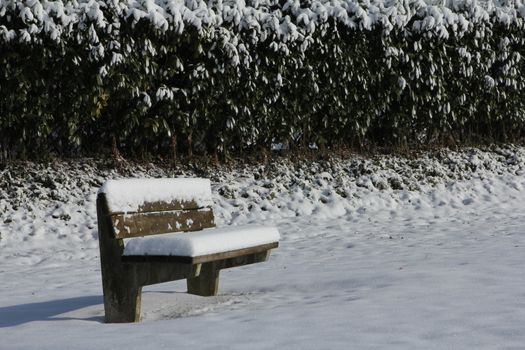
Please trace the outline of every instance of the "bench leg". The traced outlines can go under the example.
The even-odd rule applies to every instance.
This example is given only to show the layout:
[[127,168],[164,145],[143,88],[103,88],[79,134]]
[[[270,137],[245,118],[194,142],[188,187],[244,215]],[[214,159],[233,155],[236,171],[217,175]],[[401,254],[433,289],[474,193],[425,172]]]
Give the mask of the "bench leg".
[[118,323],[139,322],[140,318],[141,304],[141,293],[142,287],[127,284],[123,284],[119,285],[113,285],[113,288],[104,288],[104,297],[105,319],[105,323]]
[[203,263],[201,267],[200,275],[194,278],[187,278],[187,285],[188,293],[191,294],[203,296],[212,296],[217,295],[219,286],[219,274],[220,270],[216,268],[214,261],[209,263]]

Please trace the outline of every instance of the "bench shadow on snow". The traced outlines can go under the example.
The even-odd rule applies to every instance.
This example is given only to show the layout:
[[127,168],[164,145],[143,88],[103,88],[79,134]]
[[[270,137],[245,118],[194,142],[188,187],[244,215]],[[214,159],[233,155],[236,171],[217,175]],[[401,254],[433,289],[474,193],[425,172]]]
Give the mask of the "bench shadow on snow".
[[83,313],[87,317],[63,316],[58,316],[72,312],[78,315],[79,313],[73,311],[96,305],[103,304],[103,299],[101,295],[96,296],[87,296],[65,299],[54,300],[43,302],[23,304],[4,307],[0,307],[0,328],[10,327],[35,321],[50,321],[73,320],[103,322],[103,316],[96,316]]

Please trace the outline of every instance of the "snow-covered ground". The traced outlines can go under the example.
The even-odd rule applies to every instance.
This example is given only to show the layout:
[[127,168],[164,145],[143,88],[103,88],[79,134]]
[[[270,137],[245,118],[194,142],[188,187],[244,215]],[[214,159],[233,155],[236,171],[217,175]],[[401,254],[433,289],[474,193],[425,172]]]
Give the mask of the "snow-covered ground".
[[[189,347],[200,349],[350,349],[523,349],[525,337],[525,148],[509,147],[481,151],[474,149],[427,154],[413,159],[384,156],[370,159],[354,156],[346,160],[290,162],[279,161],[266,166],[251,166],[193,171],[189,169],[168,170],[153,165],[129,166],[116,170],[90,160],[66,163],[13,165],[0,171],[0,277],[0,349],[91,349],[95,348],[166,349]],[[281,231],[281,245],[265,263],[222,271],[220,296],[206,298],[186,294],[183,280],[144,288],[141,324],[104,324],[94,199],[98,188],[107,178],[179,176],[211,177],[214,203],[219,226],[253,223],[274,223]]]

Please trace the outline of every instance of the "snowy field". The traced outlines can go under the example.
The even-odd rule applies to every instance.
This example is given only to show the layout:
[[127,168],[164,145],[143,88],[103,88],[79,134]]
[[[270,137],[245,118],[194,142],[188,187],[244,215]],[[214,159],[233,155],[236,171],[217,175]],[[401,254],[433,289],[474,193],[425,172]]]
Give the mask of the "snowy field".
[[[176,348],[221,349],[524,349],[525,341],[525,148],[509,147],[504,148],[428,154],[412,160],[395,157],[363,158],[290,164],[284,161],[265,166],[202,171],[164,170],[154,165],[124,167],[118,171],[89,160],[45,165],[29,164],[0,169],[0,274],[0,349],[172,349]],[[95,200],[97,188],[108,178],[133,177],[192,176],[211,177],[215,210],[220,226],[250,223],[277,224],[281,233],[281,245],[265,263],[222,271],[219,296],[206,298],[185,294],[184,280],[144,288],[141,324],[104,324],[96,223]]]

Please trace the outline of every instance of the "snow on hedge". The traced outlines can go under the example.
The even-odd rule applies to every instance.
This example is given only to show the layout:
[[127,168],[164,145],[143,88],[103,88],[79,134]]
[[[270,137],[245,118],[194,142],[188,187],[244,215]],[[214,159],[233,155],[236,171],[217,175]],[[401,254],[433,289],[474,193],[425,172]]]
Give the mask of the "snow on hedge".
[[287,0],[284,4],[274,0],[228,0],[224,1],[180,0],[78,0],[70,1],[24,0],[0,0],[0,37],[4,42],[17,41],[25,42],[38,41],[43,36],[57,42],[75,33],[75,28],[86,29],[92,42],[96,43],[98,39],[97,33],[111,33],[124,22],[136,23],[144,21],[160,32],[174,31],[181,34],[188,28],[192,27],[200,31],[221,26],[237,31],[255,31],[253,39],[263,41],[270,39],[284,42],[305,41],[327,21],[333,20],[352,29],[371,30],[379,26],[387,33],[396,28],[402,28],[410,32],[421,33],[446,38],[452,33],[460,36],[474,25],[492,20],[503,25],[522,24],[525,13],[525,7],[521,1],[490,1],[484,2],[472,0],[461,1],[455,0],[438,1],[408,0],[401,1],[383,0],[317,0],[311,1]]

